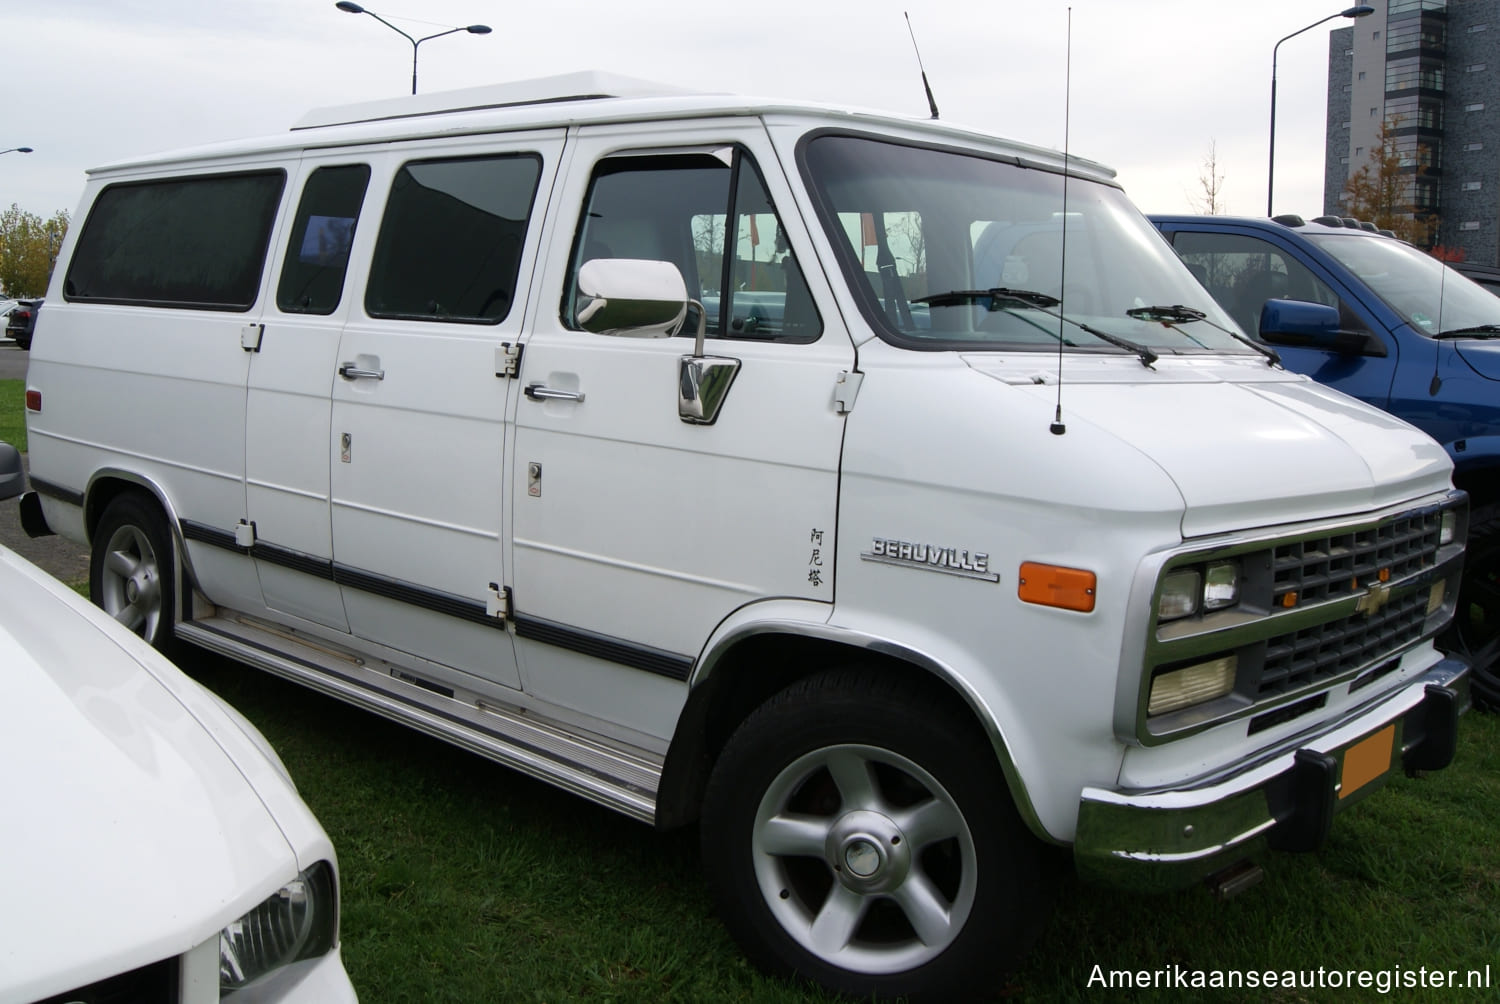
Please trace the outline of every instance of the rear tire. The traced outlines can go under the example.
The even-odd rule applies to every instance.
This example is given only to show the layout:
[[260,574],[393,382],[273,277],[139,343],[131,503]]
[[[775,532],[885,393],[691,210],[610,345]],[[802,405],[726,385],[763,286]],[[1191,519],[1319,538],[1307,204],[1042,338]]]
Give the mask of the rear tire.
[[172,539],[158,504],[137,492],[129,492],[110,501],[94,532],[90,564],[90,598],[96,605],[159,650],[170,655],[174,647],[175,575],[176,560]]
[[715,765],[703,806],[701,838],[707,881],[725,923],[752,961],[774,975],[810,980],[834,992],[858,997],[927,996],[954,1000],[976,991],[993,991],[998,973],[1021,958],[1039,933],[1051,906],[1041,847],[1017,816],[992,747],[968,721],[957,721],[950,705],[904,679],[844,669],[799,681],[754,712],[734,734]]

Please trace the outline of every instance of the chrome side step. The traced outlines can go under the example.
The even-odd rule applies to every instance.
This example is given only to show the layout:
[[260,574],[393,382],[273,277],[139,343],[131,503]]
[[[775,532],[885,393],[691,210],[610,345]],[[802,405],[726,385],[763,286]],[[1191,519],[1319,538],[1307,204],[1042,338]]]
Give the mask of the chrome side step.
[[405,724],[644,822],[653,822],[662,763],[659,755],[567,729],[563,724],[495,705],[494,701],[424,681],[415,671],[303,639],[221,608],[219,616],[177,624],[175,632],[180,639]]

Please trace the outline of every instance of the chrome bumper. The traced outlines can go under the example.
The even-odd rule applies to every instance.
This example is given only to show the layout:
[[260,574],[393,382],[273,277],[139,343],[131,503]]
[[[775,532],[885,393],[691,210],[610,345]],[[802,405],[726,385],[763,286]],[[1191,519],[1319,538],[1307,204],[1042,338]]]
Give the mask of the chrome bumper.
[[[1314,850],[1325,840],[1335,814],[1381,786],[1392,770],[1437,770],[1452,762],[1458,716],[1469,707],[1469,665],[1459,658],[1445,658],[1415,681],[1319,735],[1304,737],[1267,757],[1190,788],[1126,791],[1083,789],[1073,857],[1082,878],[1140,890],[1166,890],[1188,886],[1269,848],[1296,851]],[[1355,786],[1344,791],[1346,761]],[[1386,728],[1391,727],[1388,758],[1386,752]]]

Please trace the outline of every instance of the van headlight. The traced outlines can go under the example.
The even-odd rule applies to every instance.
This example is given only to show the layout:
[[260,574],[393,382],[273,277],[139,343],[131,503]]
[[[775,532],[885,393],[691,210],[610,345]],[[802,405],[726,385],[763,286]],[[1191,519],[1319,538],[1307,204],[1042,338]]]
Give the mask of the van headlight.
[[1188,707],[1225,696],[1233,690],[1237,669],[1237,656],[1231,655],[1158,674],[1152,681],[1148,702],[1147,714],[1153,716]]
[[1180,567],[1170,572],[1163,578],[1158,600],[1157,618],[1159,622],[1175,620],[1202,612],[1210,612],[1234,606],[1239,600],[1240,567],[1237,561],[1214,561]]
[[244,987],[272,971],[301,960],[320,956],[330,951],[336,939],[337,917],[337,899],[332,867],[326,862],[318,862],[253,909],[224,928],[219,937],[220,995],[225,995]]

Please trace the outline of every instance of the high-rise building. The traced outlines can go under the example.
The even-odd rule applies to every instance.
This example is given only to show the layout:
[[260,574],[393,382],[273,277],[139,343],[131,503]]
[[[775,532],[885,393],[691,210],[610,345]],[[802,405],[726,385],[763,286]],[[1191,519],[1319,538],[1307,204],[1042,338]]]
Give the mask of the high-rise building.
[[1462,249],[1468,262],[1500,265],[1500,0],[1367,0],[1376,12],[1330,34],[1324,213],[1345,216],[1343,195],[1346,182],[1380,146],[1382,126],[1394,140],[1407,181],[1406,200],[1420,214],[1437,216],[1437,244]]

